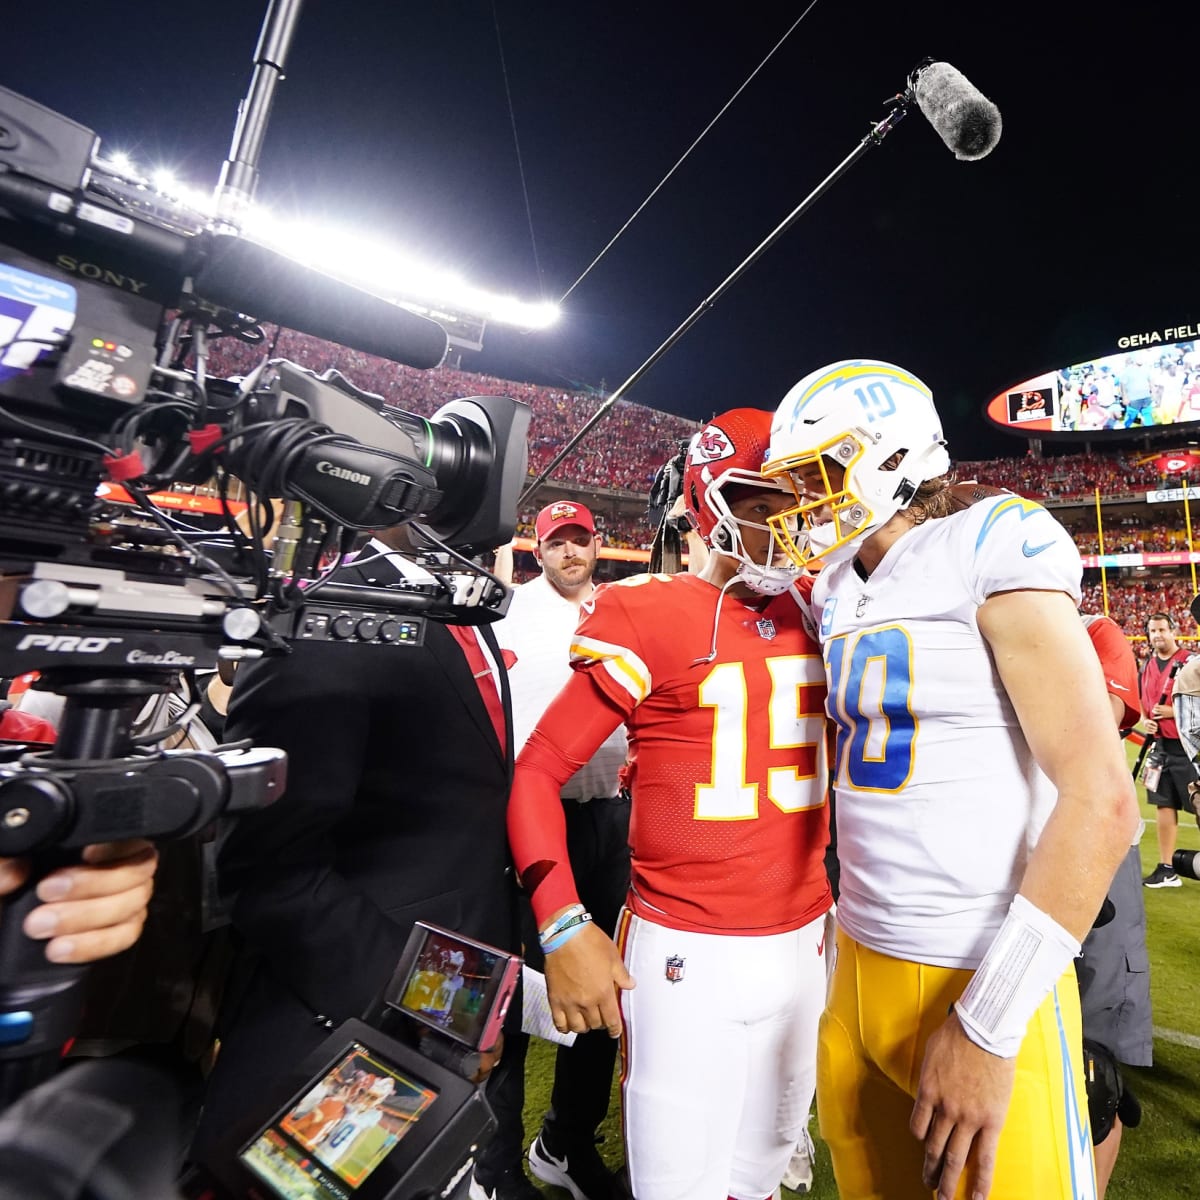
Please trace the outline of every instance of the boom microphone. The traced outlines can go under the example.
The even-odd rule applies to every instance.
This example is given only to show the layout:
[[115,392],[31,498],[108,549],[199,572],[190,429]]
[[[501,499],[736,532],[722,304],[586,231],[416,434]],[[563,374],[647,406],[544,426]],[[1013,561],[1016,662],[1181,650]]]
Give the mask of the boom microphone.
[[919,108],[943,141],[959,160],[972,161],[984,157],[994,149],[1001,135],[1002,123],[999,108],[976,88],[955,68],[947,63],[929,60],[913,71],[909,82]]

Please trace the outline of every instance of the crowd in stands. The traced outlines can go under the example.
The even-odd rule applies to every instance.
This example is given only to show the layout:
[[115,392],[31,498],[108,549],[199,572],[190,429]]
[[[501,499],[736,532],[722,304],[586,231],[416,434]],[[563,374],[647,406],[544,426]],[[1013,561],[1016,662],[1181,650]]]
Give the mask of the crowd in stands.
[[[1139,580],[1116,580],[1110,571],[1107,581],[1108,615],[1120,625],[1131,642],[1140,662],[1150,653],[1145,638],[1145,624],[1152,613],[1163,612],[1171,614],[1178,624],[1178,640],[1189,650],[1200,652],[1200,633],[1188,610],[1194,594],[1189,573],[1176,577]],[[1104,613],[1104,592],[1098,571],[1089,571],[1084,583],[1081,610],[1086,613]]]
[[[268,352],[320,373],[333,366],[360,388],[381,395],[388,404],[427,417],[454,398],[500,393],[529,404],[533,412],[528,451],[530,472],[537,474],[598,408],[605,397],[594,392],[570,391],[501,379],[444,366],[431,370],[418,370],[290,330],[268,326],[266,345],[253,345],[228,337],[212,342],[208,365],[209,376],[230,377],[248,374]],[[592,489],[619,489],[646,494],[659,467],[696,428],[696,422],[622,400],[555,471],[552,479]]]
[[[533,413],[530,438],[530,474],[537,473],[604,401],[603,395],[504,380],[445,366],[432,370],[418,370],[292,331],[268,327],[265,347],[227,338],[212,342],[208,374],[227,377],[245,374],[260,362],[266,350],[319,372],[334,366],[359,387],[382,396],[388,404],[428,417],[452,398],[500,393],[528,403]],[[603,422],[555,472],[552,479],[587,491],[617,489],[646,494],[660,465],[694,432],[697,423],[620,400]],[[1141,464],[1136,453],[1083,453],[1044,458],[1030,456],[955,464],[958,477],[1002,487],[1041,501],[1090,500],[1097,486],[1105,499],[1136,498],[1146,491],[1180,484],[1181,477],[1162,478],[1152,460]],[[1193,594],[1189,575],[1166,580],[1120,580],[1110,571],[1108,581],[1109,612],[1131,638],[1140,657],[1145,657],[1144,624],[1151,612],[1168,611],[1179,620],[1185,645],[1200,639],[1187,610]],[[1124,516],[1104,519],[1105,553],[1185,550],[1187,534],[1179,522]],[[605,546],[648,550],[653,534],[643,515],[598,515]],[[1100,552],[1093,513],[1065,520],[1083,554]],[[1098,572],[1087,572],[1083,611],[1102,612],[1103,602]],[[517,583],[538,574],[532,555],[519,552],[513,564]],[[535,504],[520,515],[517,537],[531,537]]]
[[[955,464],[959,480],[974,479],[993,486],[1004,487],[1029,498],[1044,501],[1093,498],[1095,488],[1099,487],[1103,498],[1134,497],[1165,486],[1163,479],[1152,462],[1139,464],[1137,455],[1119,453],[1104,455],[1083,453],[1049,458],[1022,457],[978,462],[965,461]],[[1178,477],[1173,477],[1166,486],[1178,486]]]
[[[1187,531],[1182,520],[1172,521],[1160,520],[1151,522],[1133,515],[1114,517],[1103,515],[1103,554],[1186,551],[1188,547]],[[1100,538],[1094,513],[1090,512],[1084,516],[1062,518],[1062,523],[1070,532],[1081,554],[1101,554]],[[1193,545],[1200,545],[1200,524],[1193,527]],[[1196,519],[1200,523],[1200,508]]]

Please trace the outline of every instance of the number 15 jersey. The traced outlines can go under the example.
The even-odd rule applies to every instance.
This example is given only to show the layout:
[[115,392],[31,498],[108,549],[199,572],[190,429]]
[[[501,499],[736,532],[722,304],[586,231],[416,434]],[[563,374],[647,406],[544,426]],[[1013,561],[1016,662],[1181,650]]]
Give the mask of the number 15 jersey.
[[[630,908],[646,920],[680,929],[733,934],[770,934],[798,928],[824,912],[831,902],[822,857],[828,838],[823,670],[817,646],[795,592],[784,593],[755,610],[726,594],[717,617],[718,588],[692,575],[645,575],[603,586],[586,602],[571,650],[572,668],[584,672],[622,712],[629,733],[632,871]],[[716,657],[705,662],[715,631]]]

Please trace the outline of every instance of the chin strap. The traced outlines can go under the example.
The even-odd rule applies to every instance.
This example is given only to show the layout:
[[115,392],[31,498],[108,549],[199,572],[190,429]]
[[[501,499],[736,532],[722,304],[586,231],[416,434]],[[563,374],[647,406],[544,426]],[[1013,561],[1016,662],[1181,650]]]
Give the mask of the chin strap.
[[710,651],[708,655],[695,658],[691,665],[696,666],[714,662],[716,655],[720,612],[726,592],[739,581],[737,575],[733,575],[723,586],[720,590],[717,600],[714,613]]

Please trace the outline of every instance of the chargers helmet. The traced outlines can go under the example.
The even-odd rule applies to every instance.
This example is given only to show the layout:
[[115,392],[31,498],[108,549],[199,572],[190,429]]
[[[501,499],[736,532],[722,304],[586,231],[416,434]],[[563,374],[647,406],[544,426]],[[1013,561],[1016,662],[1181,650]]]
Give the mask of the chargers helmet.
[[[949,472],[950,461],[930,389],[918,377],[893,364],[870,360],[844,360],[812,372],[790,389],[775,414],[763,476],[785,480],[796,495],[797,506],[769,519],[774,535],[794,562],[802,566],[815,557],[829,564],[850,558],[868,535],[910,504],[920,484]],[[791,531],[798,516],[809,534],[801,545]]]
[[739,561],[737,578],[764,596],[781,594],[795,581],[799,572],[798,566],[772,564],[770,548],[765,562],[756,562],[748,555],[741,534],[741,527],[770,529],[736,517],[729,506],[741,487],[786,491],[781,483],[762,479],[760,471],[769,446],[772,416],[769,412],[747,408],[735,409],[713,418],[690,440],[685,461],[683,485],[685,509],[690,522],[713,553],[727,555]]

